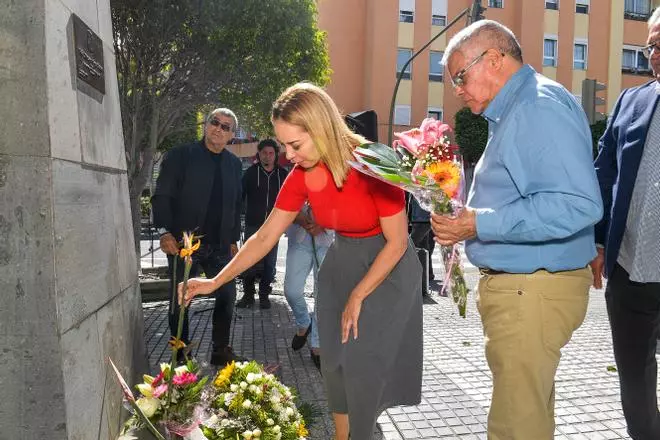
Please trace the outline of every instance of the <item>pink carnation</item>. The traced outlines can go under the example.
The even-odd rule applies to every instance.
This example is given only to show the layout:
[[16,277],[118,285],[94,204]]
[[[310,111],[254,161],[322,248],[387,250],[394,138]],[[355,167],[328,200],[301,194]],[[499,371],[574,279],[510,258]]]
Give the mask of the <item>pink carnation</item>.
[[158,398],[164,394],[167,390],[167,386],[166,384],[162,384],[160,385],[154,388],[154,389],[152,393],[154,398]]
[[173,378],[173,384],[177,386],[183,386],[194,383],[197,381],[197,376],[193,373],[188,372],[184,372],[184,373],[176,375]]

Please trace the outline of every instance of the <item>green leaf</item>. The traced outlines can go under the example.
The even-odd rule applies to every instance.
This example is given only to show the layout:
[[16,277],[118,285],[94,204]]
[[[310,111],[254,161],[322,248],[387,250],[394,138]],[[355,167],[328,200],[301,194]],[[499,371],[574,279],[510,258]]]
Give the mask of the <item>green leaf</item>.
[[616,372],[617,370],[616,366],[612,365],[608,365],[607,367],[607,371],[610,372]]
[[380,143],[368,143],[370,144],[365,144],[360,147],[365,147],[377,153],[378,155],[395,164],[399,162],[400,159],[395,150],[390,147]]

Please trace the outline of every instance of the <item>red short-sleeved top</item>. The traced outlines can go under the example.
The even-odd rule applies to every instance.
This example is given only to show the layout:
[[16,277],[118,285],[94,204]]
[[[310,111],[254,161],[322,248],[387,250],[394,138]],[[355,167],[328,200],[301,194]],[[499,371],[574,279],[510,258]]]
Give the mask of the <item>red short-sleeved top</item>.
[[324,228],[334,230],[343,235],[351,237],[368,237],[382,233],[379,218],[392,216],[404,209],[405,201],[403,190],[351,169],[342,188],[338,189],[334,183],[331,173],[324,164],[320,163],[315,168],[304,169],[296,165],[286,179],[279,193],[274,207],[287,211],[299,211],[307,199],[310,203],[316,222]]

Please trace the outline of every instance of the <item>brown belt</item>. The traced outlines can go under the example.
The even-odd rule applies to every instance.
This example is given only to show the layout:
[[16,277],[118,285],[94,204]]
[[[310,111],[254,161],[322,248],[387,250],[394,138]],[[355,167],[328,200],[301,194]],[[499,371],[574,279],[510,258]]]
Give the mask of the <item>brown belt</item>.
[[511,274],[508,272],[500,271],[487,268],[479,268],[479,271],[481,275],[486,275],[488,276],[506,274]]

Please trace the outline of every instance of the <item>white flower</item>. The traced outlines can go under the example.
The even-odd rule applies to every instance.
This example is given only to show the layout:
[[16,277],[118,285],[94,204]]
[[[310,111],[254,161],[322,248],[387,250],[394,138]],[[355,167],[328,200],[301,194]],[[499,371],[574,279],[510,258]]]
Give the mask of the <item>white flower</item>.
[[273,432],[277,434],[281,432],[281,429],[279,425],[275,425],[273,428]]
[[233,392],[236,392],[239,388],[237,384],[231,384],[230,386],[230,390]]
[[160,367],[161,372],[164,372],[169,371],[170,367],[170,364],[168,363],[162,363],[161,362]]
[[232,393],[226,393],[224,396],[225,405],[228,407],[229,405],[230,407],[231,402],[233,399],[235,395]]
[[223,419],[220,424],[222,427],[226,427],[227,426],[231,423],[229,419]]
[[243,408],[250,408],[252,404],[250,400],[245,400],[242,404]]
[[268,418],[266,421],[266,423],[269,427],[270,426],[274,425],[274,420],[272,418]]
[[252,431],[254,437],[257,438],[255,437],[260,437],[262,433],[261,431],[262,430],[256,429]]
[[255,377],[254,373],[248,373],[246,377],[246,381],[251,384],[255,379]]
[[241,389],[246,389],[248,385],[245,381],[241,381],[240,384]]
[[149,397],[143,397],[136,400],[137,405],[147,418],[151,418],[160,407],[160,400],[155,398]]
[[248,440],[252,439],[253,436],[252,431],[248,430],[247,430],[243,432],[242,435],[246,440]]
[[211,427],[217,424],[219,420],[218,415],[215,414],[213,415],[205,421],[202,424],[207,427]]
[[255,394],[259,394],[260,389],[255,385],[250,385],[249,389],[250,389],[251,392]]
[[291,407],[287,407],[285,411],[287,415],[288,416],[292,416],[294,415],[294,411]]
[[175,369],[175,375],[179,375],[189,371],[187,365],[183,365],[176,368]]

